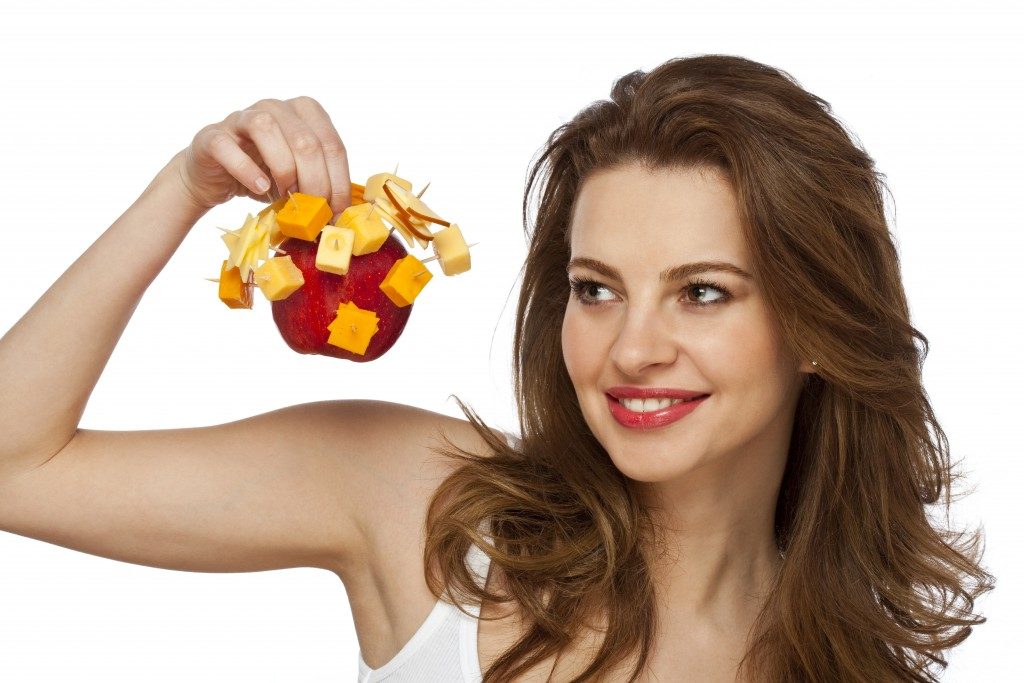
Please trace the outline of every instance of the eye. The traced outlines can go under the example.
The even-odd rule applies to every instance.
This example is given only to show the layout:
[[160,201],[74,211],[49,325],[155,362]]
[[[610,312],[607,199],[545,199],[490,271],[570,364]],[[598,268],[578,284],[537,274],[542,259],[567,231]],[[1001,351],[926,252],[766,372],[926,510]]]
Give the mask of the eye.
[[[727,302],[732,296],[728,289],[717,283],[699,278],[694,278],[686,283],[681,291],[685,294],[692,292],[701,292],[697,296],[702,296],[709,290],[713,290],[719,293],[719,297],[709,300],[695,300],[691,305],[699,307],[704,307]],[[581,304],[588,306],[599,306],[608,302],[604,300],[596,300],[587,293],[589,289],[593,287],[607,289],[604,285],[596,281],[569,276],[569,281],[572,294]]]
[[604,286],[599,283],[591,280],[580,279],[573,277],[569,278],[571,292],[576,299],[585,305],[598,305],[603,302],[596,302],[585,292],[592,287],[602,288]]

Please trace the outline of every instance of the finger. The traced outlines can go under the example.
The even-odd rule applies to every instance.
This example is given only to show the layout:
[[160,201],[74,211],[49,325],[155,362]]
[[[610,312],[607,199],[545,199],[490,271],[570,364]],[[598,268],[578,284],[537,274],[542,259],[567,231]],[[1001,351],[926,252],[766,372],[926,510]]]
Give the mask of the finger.
[[347,152],[339,134],[325,109],[315,99],[308,97],[300,97],[291,101],[297,113],[317,135],[321,141],[330,182],[331,192],[329,199],[335,217],[352,204],[351,183]]
[[295,159],[284,135],[273,114],[265,110],[246,109],[240,112],[235,123],[237,132],[252,142],[276,185],[279,197],[296,182],[297,174]]
[[296,171],[296,176],[290,185],[284,185],[287,190],[297,189],[304,193],[324,197],[330,197],[330,178],[327,169],[321,142],[317,135],[296,113],[289,104],[271,100],[264,105],[273,113],[293,155]]
[[242,150],[238,142],[229,131],[218,127],[210,127],[200,132],[200,148],[206,152],[212,160],[229,173],[244,186],[257,195],[265,193],[269,187],[269,181],[254,160]]

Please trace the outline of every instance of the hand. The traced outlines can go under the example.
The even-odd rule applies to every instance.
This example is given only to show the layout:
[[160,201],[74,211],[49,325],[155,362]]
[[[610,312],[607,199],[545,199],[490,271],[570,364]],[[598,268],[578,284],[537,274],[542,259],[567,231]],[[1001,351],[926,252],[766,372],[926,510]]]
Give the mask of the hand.
[[234,112],[220,122],[206,126],[197,133],[189,147],[179,152],[175,160],[186,195],[198,211],[206,211],[237,196],[245,196],[263,201],[273,201],[289,192],[298,191],[327,198],[335,217],[351,204],[350,174],[344,144],[323,107],[313,98],[303,96],[287,100],[264,99],[243,110]]

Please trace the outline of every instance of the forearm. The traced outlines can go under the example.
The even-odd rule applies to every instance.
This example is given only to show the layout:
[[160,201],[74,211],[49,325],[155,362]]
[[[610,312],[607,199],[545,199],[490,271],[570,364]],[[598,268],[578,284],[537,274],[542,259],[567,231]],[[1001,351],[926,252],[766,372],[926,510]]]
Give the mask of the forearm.
[[73,437],[94,387],[144,292],[169,260],[197,220],[206,212],[192,204],[178,175],[176,156],[154,179],[143,193],[54,283],[22,318],[0,339],[0,474],[20,470],[57,452]]

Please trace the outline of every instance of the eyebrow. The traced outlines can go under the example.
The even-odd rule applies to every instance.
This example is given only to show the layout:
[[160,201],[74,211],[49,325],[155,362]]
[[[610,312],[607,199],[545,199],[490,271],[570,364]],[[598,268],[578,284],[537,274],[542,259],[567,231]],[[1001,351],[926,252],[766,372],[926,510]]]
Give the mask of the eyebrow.
[[[669,268],[660,273],[660,281],[668,283],[686,279],[695,274],[712,271],[728,272],[748,279],[752,279],[751,275],[734,264],[724,261],[698,261]],[[620,282],[622,278],[620,272],[615,268],[596,259],[584,257],[576,257],[569,261],[566,268],[567,272],[574,267],[587,268]]]

